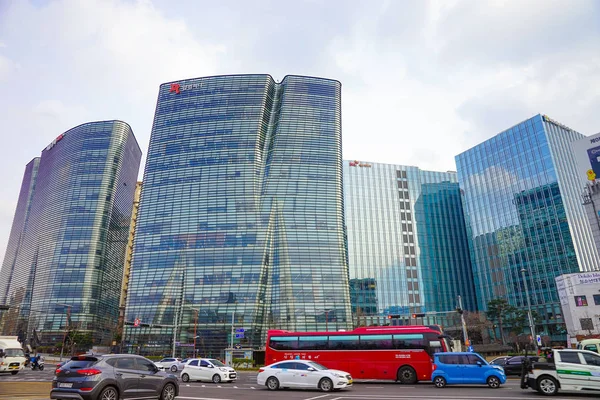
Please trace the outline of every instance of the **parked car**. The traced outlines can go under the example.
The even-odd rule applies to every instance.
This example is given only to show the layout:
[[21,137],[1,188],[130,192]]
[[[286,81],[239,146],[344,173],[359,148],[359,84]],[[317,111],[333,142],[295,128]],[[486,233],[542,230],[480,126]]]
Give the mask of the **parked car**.
[[443,388],[448,384],[486,384],[490,387],[496,389],[506,382],[506,376],[501,366],[488,364],[486,360],[477,353],[469,352],[450,352],[446,353],[438,353],[434,354],[434,370],[432,374],[432,380],[435,386],[439,388]]
[[260,368],[257,377],[257,385],[265,385],[270,390],[276,390],[280,388],[292,388],[319,389],[326,392],[347,388],[352,386],[353,380],[351,376],[348,372],[331,369],[312,361],[302,360],[290,360],[275,363],[265,367]]
[[191,380],[204,381],[212,381],[213,383],[230,382],[237,380],[237,372],[232,368],[215,359],[202,358],[200,359],[190,359],[184,366],[180,376],[183,382],[187,382]]
[[176,376],[170,373],[159,370],[152,361],[140,356],[128,354],[94,355],[83,354],[72,358],[55,372],[55,376],[52,382],[51,399],[107,400],[111,399],[146,398],[165,400],[174,400],[179,393],[179,384]]
[[[520,376],[522,371],[523,366],[522,368],[523,360],[527,357],[523,356],[516,356],[509,358],[503,366],[506,375],[516,375]],[[530,362],[537,362],[540,358],[537,356],[527,356]]]
[[173,372],[177,372],[181,359],[179,358],[164,358],[159,361],[155,363],[158,368],[162,370],[169,370]]
[[507,360],[511,358],[513,356],[502,356],[492,359],[489,363],[489,364],[496,365],[504,366]]
[[559,390],[564,391],[595,391],[600,392],[600,355],[592,351],[586,350],[564,349],[556,349],[552,351],[552,356],[547,358],[548,362],[534,362],[521,386],[524,389],[528,387],[545,395],[553,395],[557,394]]

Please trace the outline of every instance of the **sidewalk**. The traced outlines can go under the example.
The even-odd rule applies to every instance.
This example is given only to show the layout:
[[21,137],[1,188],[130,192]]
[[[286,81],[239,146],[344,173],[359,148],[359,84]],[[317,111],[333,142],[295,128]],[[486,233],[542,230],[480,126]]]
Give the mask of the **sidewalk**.
[[14,399],[25,400],[40,400],[49,398],[52,385],[52,382],[0,382],[0,400],[10,400]]

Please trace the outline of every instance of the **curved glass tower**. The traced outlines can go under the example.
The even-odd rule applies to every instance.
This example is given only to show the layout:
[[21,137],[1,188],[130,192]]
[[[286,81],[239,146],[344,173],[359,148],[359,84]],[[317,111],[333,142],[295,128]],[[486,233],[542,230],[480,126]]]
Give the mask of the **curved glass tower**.
[[268,75],[235,75],[199,78],[164,84],[160,88],[141,195],[126,315],[126,344],[130,350],[146,354],[177,350],[178,355],[191,353],[195,342],[198,354],[220,356],[222,350],[235,343],[247,348],[262,346],[267,329],[314,330],[349,328],[351,324],[342,193],[340,83],[332,80],[288,75],[278,84]]
[[[27,218],[14,262],[12,277],[8,283],[7,298],[13,314],[19,313],[19,318],[6,325],[4,330],[6,334],[27,333],[27,338],[36,337],[44,344],[62,343],[65,330],[75,331],[85,335],[97,345],[110,345],[116,328],[123,267],[134,194],[141,156],[141,151],[129,125],[120,121],[105,121],[82,124],[60,135],[42,151]],[[19,203],[17,213],[23,207]]]

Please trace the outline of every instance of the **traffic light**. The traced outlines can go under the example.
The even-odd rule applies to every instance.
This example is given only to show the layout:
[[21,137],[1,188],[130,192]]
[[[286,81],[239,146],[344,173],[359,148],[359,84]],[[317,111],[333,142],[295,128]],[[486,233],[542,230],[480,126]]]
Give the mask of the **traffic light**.
[[413,318],[425,317],[426,314],[424,313],[413,313],[412,315],[412,319]]
[[393,315],[388,315],[388,319],[397,319],[401,317],[400,315],[396,314],[391,314]]
[[457,306],[456,311],[457,313],[462,315],[464,311],[462,308],[458,307]]

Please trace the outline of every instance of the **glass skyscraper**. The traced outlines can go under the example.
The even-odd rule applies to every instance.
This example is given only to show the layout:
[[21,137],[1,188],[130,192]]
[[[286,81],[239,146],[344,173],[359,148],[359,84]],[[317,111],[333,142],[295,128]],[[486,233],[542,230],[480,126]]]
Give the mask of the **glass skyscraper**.
[[[457,305],[457,295],[462,296],[464,309],[475,311],[476,307],[467,236],[462,208],[461,196],[455,172],[441,172],[425,171],[415,167],[355,161],[343,161],[344,187],[350,273],[350,285],[353,313],[358,325],[385,324],[389,314],[401,314],[404,324],[411,313],[454,311]],[[432,317],[424,322],[442,322]]]
[[521,270],[525,269],[533,310],[537,312],[542,329],[536,330],[557,340],[562,339],[562,329],[558,324],[563,322],[554,278],[562,274],[600,269],[600,262],[582,204],[580,180],[577,175],[575,159],[570,144],[584,135],[541,115],[537,115],[456,156],[460,186],[463,191],[478,306],[482,310],[486,310],[488,301],[498,298],[508,299],[509,303],[520,308],[526,307],[525,286]]
[[9,242],[17,244],[7,250],[2,272],[3,280],[8,275],[6,301],[11,306],[3,330],[5,334],[23,333],[31,339],[34,329],[43,343],[54,345],[62,342],[65,329],[90,334],[95,345],[110,345],[116,327],[124,259],[137,176],[141,157],[141,151],[129,125],[120,121],[106,121],[82,124],[60,135],[42,151],[41,157],[28,164]]
[[[341,171],[341,84],[335,80],[288,75],[279,84],[269,75],[234,75],[198,78],[160,85],[140,203],[126,311],[126,345],[130,351],[163,353],[177,346],[177,354],[191,353],[195,342],[199,354],[218,356],[233,343],[246,347],[263,346],[267,329],[314,330],[349,328],[351,324]],[[233,328],[240,331],[232,338]]]

